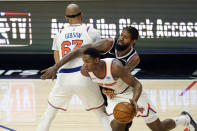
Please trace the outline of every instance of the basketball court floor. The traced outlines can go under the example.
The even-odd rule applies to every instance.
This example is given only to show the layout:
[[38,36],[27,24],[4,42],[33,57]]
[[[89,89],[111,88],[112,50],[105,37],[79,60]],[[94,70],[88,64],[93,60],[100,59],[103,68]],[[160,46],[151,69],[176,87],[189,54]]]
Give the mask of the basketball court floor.
[[[49,93],[55,82],[49,80],[23,79],[12,79],[8,80],[4,79],[0,79],[0,131],[14,131],[12,130],[21,131],[35,131],[38,123],[47,106],[47,100]],[[188,110],[193,116],[197,121],[197,81],[193,80],[140,80],[143,86],[148,93],[152,102],[156,109],[161,120],[166,118],[175,117],[179,115],[183,110]],[[68,111],[59,111],[55,119],[52,124],[50,131],[103,131],[102,127],[98,120],[93,111],[85,111],[82,103],[78,97],[75,94],[70,102]],[[149,131],[141,118],[135,118],[132,126],[129,131]],[[182,131],[186,128],[180,126],[173,131]]]

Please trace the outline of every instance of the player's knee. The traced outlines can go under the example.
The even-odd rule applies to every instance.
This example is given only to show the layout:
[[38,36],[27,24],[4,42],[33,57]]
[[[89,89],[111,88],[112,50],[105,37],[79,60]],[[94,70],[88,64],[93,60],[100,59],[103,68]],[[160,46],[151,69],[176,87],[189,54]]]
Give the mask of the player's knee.
[[97,115],[106,115],[104,106],[93,110],[93,112]]
[[150,130],[155,131],[166,131],[162,128],[154,127]]
[[126,124],[117,122],[116,120],[112,120],[110,124],[113,131],[124,131],[126,127]]
[[159,117],[157,120],[151,123],[147,123],[147,126],[153,131],[165,131],[165,129],[164,129],[162,124],[159,119]]

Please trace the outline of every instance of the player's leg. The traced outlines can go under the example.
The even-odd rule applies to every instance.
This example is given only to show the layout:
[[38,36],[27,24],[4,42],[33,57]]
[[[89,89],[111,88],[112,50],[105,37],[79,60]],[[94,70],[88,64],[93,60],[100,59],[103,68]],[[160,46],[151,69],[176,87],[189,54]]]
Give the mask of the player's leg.
[[112,128],[112,131],[125,131],[127,124],[125,123],[120,123],[118,122],[114,119],[113,119],[110,124]]
[[183,111],[180,116],[175,118],[169,119],[165,119],[165,120],[161,122],[163,127],[167,130],[173,129],[179,125],[185,126],[189,128],[190,131],[197,131],[197,125],[195,121],[192,117],[188,111]]
[[159,118],[157,118],[154,122],[148,123],[145,124],[153,131],[167,131],[165,130],[164,129]]
[[188,129],[191,131],[197,131],[197,125],[193,118],[192,117],[188,112],[184,111],[183,111],[180,116],[175,118],[169,119],[165,119],[164,121],[160,121],[159,118],[156,120],[150,123],[146,123],[149,128],[154,131],[166,131],[171,130],[175,128],[179,125],[185,126],[190,128]]
[[60,109],[66,111],[66,108],[62,108],[62,104],[63,106],[66,102],[66,105],[69,101],[71,97],[72,96],[65,98],[67,99],[62,98],[62,100],[55,104],[54,100],[55,101],[59,101],[57,99],[61,100],[58,98],[54,99],[53,102],[50,103],[51,99],[50,101],[50,96],[49,98],[48,107],[41,119],[37,129],[37,131],[49,131],[49,130],[51,123],[55,117],[58,110]]
[[50,93],[48,101],[48,107],[41,119],[38,126],[37,131],[48,131],[50,127],[51,123],[55,117],[58,109],[60,109],[66,111],[66,108],[62,106],[66,104],[66,107],[69,101],[72,96],[72,92],[68,89],[70,88],[66,88],[62,80],[64,77],[60,76],[62,77],[58,77],[56,82],[51,92]]
[[103,106],[97,109],[95,109],[93,110],[95,114],[96,114],[100,121],[103,126],[103,127],[105,131],[111,131],[112,129],[110,125],[108,117],[105,112],[105,109],[104,104]]
[[76,93],[80,98],[83,102],[86,107],[86,110],[89,111],[94,111],[94,112],[99,119],[105,131],[111,131],[110,123],[107,115],[106,114],[105,110],[103,96],[102,98],[101,92],[98,86],[90,80],[88,79],[90,78],[86,78],[83,76],[81,76],[80,85],[78,90],[76,90]]
[[[89,107],[85,110],[90,111],[94,111],[94,112],[98,118],[102,125],[104,129],[104,131],[110,131],[112,130],[110,124],[108,117],[106,114],[104,105],[104,101],[103,100],[102,104],[100,104],[96,106],[86,106]],[[85,101],[87,100],[85,100],[81,97],[79,98],[83,100],[81,101],[83,101],[85,105],[90,105],[90,103],[94,103],[92,101],[87,104]],[[94,100],[98,100],[98,96],[96,99],[96,95],[94,99]],[[93,99],[89,99],[89,101],[91,100]]]
[[38,125],[37,130],[38,131],[49,131],[49,128],[53,119],[54,119],[57,112],[57,109],[53,108],[52,106],[48,105],[48,107],[41,119]]
[[127,122],[125,129],[125,131],[129,131],[129,129],[132,125],[132,122],[128,123]]
[[151,103],[151,102],[148,97],[147,93],[144,91],[142,91],[142,93],[137,103],[138,105],[138,110],[137,117],[141,117],[145,120],[144,121],[149,128],[153,131],[164,131],[164,129],[159,118],[158,119],[157,113],[154,109]]
[[[175,128],[175,124],[173,120],[171,119],[166,119],[166,120],[161,122],[157,115],[157,113],[153,108],[153,107],[150,103],[150,101],[147,96],[145,92],[142,97],[138,100],[138,107],[139,113],[138,111],[138,116],[141,116],[144,120],[147,126],[153,131],[165,131],[170,130],[174,128]],[[140,107],[141,109],[143,111],[140,111]]]

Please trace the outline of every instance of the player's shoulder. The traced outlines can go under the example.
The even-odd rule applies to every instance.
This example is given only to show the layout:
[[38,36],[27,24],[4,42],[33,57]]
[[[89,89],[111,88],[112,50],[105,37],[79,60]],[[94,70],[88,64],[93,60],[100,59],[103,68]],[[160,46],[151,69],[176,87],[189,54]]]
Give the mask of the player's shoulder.
[[113,69],[114,70],[119,71],[119,68],[120,70],[123,66],[123,65],[118,59],[114,58],[113,58],[111,66]]
[[92,40],[94,42],[101,40],[101,36],[100,31],[94,28],[93,26],[88,25],[87,24],[86,29],[88,35]]
[[103,58],[105,59],[101,59],[108,63],[112,65],[110,66],[122,66],[122,64],[118,59],[114,58]]
[[115,77],[117,73],[120,73],[120,70],[121,72],[124,67],[120,61],[118,59],[114,58],[106,58],[110,61],[111,61],[110,67],[111,71],[111,72]]
[[86,28],[88,33],[99,33],[100,35],[100,31],[93,27],[94,26],[87,25]]
[[119,66],[124,66],[122,64],[118,59],[114,58],[113,63],[114,65]]

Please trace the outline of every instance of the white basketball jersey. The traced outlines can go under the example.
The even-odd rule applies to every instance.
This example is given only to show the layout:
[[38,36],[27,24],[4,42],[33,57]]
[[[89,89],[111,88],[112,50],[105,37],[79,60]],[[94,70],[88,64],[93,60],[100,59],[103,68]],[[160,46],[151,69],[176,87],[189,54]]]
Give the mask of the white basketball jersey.
[[[75,49],[76,49],[82,46],[83,45],[91,43],[96,41],[96,38],[94,37],[100,38],[100,33],[95,29],[89,26],[77,24],[73,24],[75,25],[68,25],[63,28],[65,29],[63,29],[55,36],[52,49],[54,50],[58,50],[59,52],[60,59]],[[81,58],[77,58],[75,59],[70,61],[63,66],[61,67],[64,68],[73,68],[78,67],[83,65],[83,62]],[[96,35],[92,35],[93,32]],[[91,29],[91,33],[90,35],[90,31]]]
[[92,81],[96,83],[97,85],[107,88],[114,90],[114,93],[117,94],[121,93],[127,89],[128,85],[119,78],[118,79],[114,79],[111,72],[112,71],[112,67],[113,61],[116,59],[112,58],[108,58],[104,59],[100,59],[105,62],[106,66],[106,68],[105,77],[103,78],[99,78],[92,72],[88,72],[90,77]]

